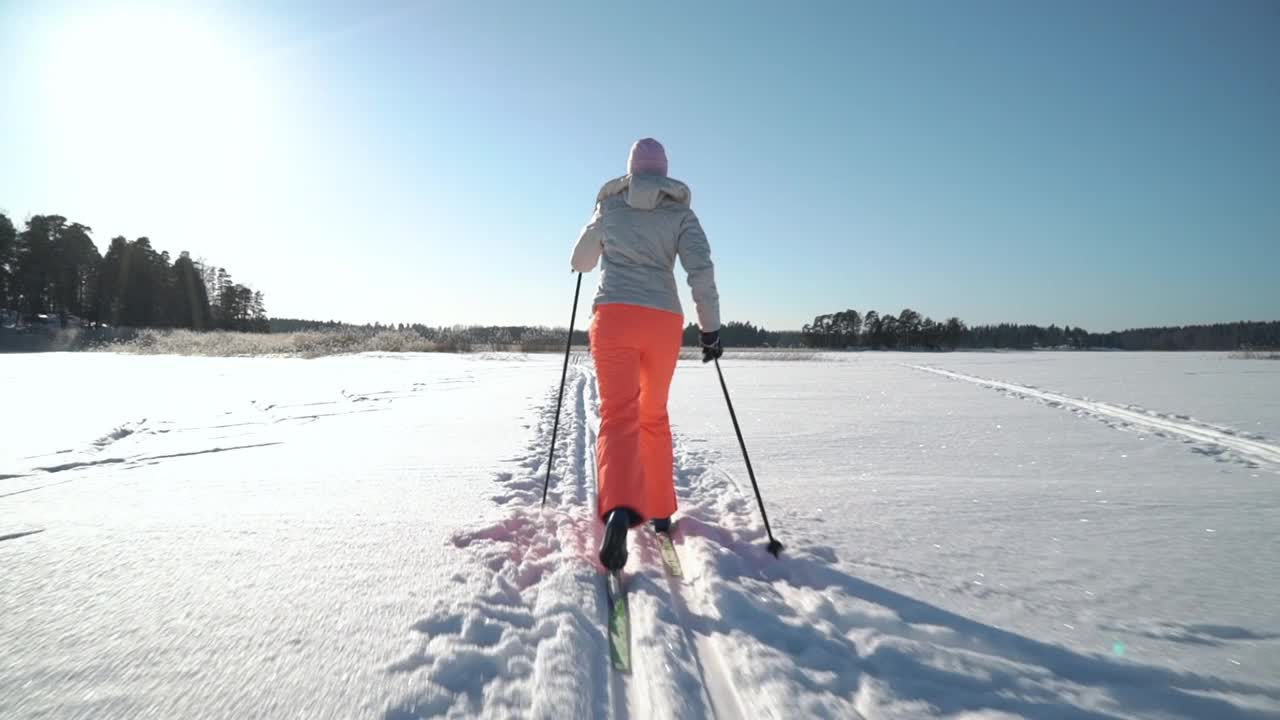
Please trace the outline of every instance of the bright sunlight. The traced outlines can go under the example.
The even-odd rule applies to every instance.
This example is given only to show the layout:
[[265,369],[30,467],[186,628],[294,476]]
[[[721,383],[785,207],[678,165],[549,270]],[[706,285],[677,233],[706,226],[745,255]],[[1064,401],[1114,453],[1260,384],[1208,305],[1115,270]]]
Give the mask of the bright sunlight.
[[262,149],[270,115],[263,82],[247,59],[239,56],[210,20],[179,10],[113,8],[68,17],[46,45],[51,55],[46,65],[50,73],[48,87],[57,88],[47,119],[58,126],[66,155],[111,177],[111,191],[128,197],[138,194],[193,201],[232,187],[245,164]]

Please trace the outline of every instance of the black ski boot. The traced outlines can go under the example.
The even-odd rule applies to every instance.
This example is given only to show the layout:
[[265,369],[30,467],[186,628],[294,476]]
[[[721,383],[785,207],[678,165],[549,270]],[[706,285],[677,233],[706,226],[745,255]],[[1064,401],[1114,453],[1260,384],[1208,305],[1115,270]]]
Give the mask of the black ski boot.
[[627,544],[627,534],[630,527],[633,523],[633,514],[628,508],[619,508],[614,510],[608,515],[604,535],[599,553],[600,562],[606,569],[612,572],[620,571],[628,559]]
[[668,516],[667,518],[655,518],[651,520],[651,524],[654,531],[658,533],[667,533],[669,534],[671,526],[671,520]]

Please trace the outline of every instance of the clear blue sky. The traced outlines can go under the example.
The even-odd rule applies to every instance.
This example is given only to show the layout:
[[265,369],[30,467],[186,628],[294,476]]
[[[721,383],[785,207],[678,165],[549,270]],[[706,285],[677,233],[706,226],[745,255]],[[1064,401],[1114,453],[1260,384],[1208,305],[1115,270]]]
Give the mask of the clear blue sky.
[[0,0],[0,208],[17,218],[57,211],[93,227],[100,248],[114,235],[150,236],[158,247],[205,257],[264,292],[272,315],[361,321],[564,325],[573,290],[567,255],[603,181],[624,172],[627,147],[638,137],[655,136],[667,144],[672,175],[687,182],[714,249],[725,317],[796,329],[816,314],[850,307],[895,312],[907,306],[936,317],[1081,325],[1091,329],[1280,317],[1280,2],[832,2],[828,3],[368,2],[71,3]]

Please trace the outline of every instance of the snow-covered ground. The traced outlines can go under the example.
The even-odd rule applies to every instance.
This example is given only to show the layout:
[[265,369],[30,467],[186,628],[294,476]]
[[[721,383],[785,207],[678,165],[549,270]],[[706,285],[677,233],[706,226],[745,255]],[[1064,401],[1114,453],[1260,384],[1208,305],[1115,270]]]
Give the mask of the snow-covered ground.
[[538,508],[560,371],[556,356],[370,355],[320,359],[215,359],[74,354],[0,357],[0,717],[456,717],[1276,718],[1280,708],[1280,364],[1204,354],[1032,353],[920,355],[864,353],[793,363],[726,357],[724,367],[776,534],[788,547],[779,561],[766,554],[762,526],[712,367],[682,363],[671,396],[681,503],[676,540],[687,578],[667,580],[648,534],[634,536],[630,571],[633,671],[619,676],[607,663],[603,580],[593,558],[599,530],[591,518],[597,397],[591,364],[580,357],[570,369],[548,508]]

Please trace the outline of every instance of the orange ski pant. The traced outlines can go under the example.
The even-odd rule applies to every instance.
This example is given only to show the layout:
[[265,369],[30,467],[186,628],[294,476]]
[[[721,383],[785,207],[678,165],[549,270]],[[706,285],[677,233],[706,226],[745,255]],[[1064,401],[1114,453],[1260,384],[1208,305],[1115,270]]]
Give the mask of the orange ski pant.
[[677,508],[673,482],[673,446],[667,407],[669,390],[679,354],[683,328],[683,316],[670,312],[627,304],[604,304],[596,306],[590,334],[591,351],[595,361],[600,395],[600,429],[597,443],[598,513],[603,520],[613,510],[625,506],[643,519],[670,517]]

